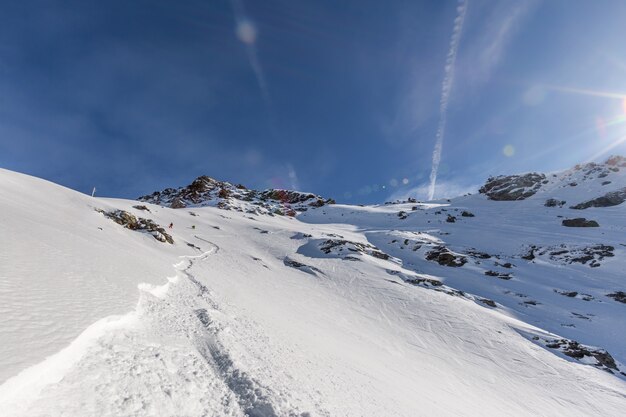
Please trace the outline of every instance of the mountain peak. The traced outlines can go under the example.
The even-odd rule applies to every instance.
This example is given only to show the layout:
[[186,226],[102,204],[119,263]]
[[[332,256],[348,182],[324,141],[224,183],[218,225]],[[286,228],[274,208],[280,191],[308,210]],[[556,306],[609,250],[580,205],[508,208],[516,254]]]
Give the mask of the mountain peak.
[[201,175],[194,180],[189,185],[175,189],[169,188],[139,197],[138,200],[171,208],[178,208],[212,206],[227,210],[232,210],[256,214],[284,215],[293,216],[298,212],[303,212],[312,207],[319,207],[336,202],[332,199],[324,198],[314,194],[291,190],[275,189],[269,189],[262,191],[250,189],[241,184],[234,185],[228,182],[221,181],[205,175]]

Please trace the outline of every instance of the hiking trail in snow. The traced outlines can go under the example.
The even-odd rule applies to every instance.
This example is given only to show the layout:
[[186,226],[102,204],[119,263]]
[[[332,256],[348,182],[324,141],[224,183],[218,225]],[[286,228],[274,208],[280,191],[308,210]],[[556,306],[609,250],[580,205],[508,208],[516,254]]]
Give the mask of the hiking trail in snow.
[[259,383],[255,378],[239,368],[220,340],[221,333],[228,332],[228,322],[234,319],[223,314],[217,301],[212,298],[212,291],[197,280],[191,271],[197,262],[202,262],[219,251],[219,246],[197,236],[212,248],[197,256],[181,256],[182,260],[173,266],[178,272],[163,285],[140,284],[140,298],[135,311],[122,316],[105,318],[92,325],[66,348],[37,365],[27,369],[0,387],[0,408],[11,411],[13,416],[50,416],[59,414],[112,416],[177,415],[184,409],[186,415],[274,417],[279,415],[304,416],[309,415],[290,408],[277,393]]

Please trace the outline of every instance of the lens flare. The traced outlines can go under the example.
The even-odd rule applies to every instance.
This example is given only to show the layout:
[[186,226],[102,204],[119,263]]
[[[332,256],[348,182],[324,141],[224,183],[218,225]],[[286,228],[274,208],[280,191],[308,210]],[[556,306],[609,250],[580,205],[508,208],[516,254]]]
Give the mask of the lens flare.
[[239,40],[245,44],[250,45],[254,44],[256,40],[257,35],[257,31],[255,25],[249,20],[242,20],[237,23],[236,28],[236,34]]
[[509,144],[505,146],[504,147],[502,151],[503,153],[506,157],[512,157],[515,153],[515,149],[512,145]]

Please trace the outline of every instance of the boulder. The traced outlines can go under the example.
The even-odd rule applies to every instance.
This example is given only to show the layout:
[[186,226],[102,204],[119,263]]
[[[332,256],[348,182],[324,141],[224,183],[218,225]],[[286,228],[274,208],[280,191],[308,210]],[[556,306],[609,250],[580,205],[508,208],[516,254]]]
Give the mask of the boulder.
[[588,220],[585,218],[576,218],[572,219],[565,219],[562,221],[562,225],[568,227],[599,227],[599,224],[594,220]]

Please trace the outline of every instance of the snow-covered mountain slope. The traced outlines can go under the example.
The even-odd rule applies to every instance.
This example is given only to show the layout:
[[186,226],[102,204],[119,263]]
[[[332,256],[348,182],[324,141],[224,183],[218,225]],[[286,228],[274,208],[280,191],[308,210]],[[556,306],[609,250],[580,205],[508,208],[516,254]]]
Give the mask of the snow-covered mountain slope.
[[[566,208],[626,185],[622,169],[603,178],[583,180],[577,172],[572,174],[585,191],[560,186],[559,176],[522,201],[491,201],[483,194],[427,204],[410,203],[363,207],[322,204],[294,217],[275,215],[276,207],[251,213],[228,204],[213,208],[212,199],[194,201],[194,207],[175,209],[137,201],[92,198],[25,175],[0,170],[0,229],[4,234],[0,249],[0,361],[0,409],[6,416],[322,416],[517,415],[620,416],[626,406],[626,381],[619,373],[625,358],[623,303],[606,295],[624,290],[624,205],[577,210]],[[600,227],[572,228],[560,225],[563,219],[583,216],[598,222]],[[547,198],[568,201],[560,207],[544,207]],[[572,341],[607,349],[610,355]],[[593,182],[611,180],[613,189]],[[571,259],[594,256],[583,264]],[[293,206],[283,200],[282,214]],[[597,245],[613,247],[598,249],[582,249]],[[565,243],[566,249],[547,249]]]

